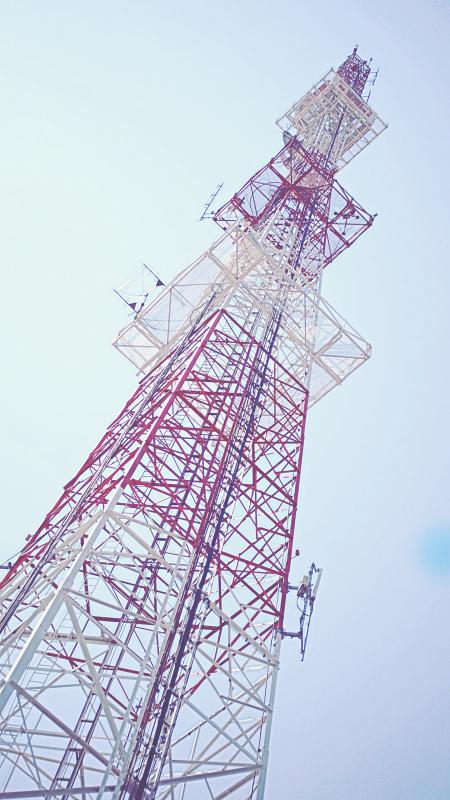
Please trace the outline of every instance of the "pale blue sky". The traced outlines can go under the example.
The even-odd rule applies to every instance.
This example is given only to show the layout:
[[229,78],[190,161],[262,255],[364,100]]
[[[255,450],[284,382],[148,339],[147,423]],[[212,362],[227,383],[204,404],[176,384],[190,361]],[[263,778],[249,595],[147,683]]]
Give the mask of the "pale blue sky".
[[340,174],[340,180],[366,208],[380,213],[372,230],[326,272],[323,293],[375,346],[370,362],[312,411],[308,424],[298,530],[304,565],[314,558],[325,570],[305,663],[298,663],[295,643],[285,642],[274,728],[267,800],[447,800],[450,794],[449,599],[448,539],[450,535],[448,366],[449,318],[448,217],[448,70],[449,6],[443,1],[256,2],[64,2],[1,0],[0,9],[1,186],[0,190],[2,289],[2,556],[9,556],[37,524],[134,387],[133,369],[109,345],[126,317],[112,291],[145,260],[166,280],[201,252],[216,235],[213,224],[195,222],[216,183],[225,180],[225,198],[281,146],[274,120],[332,65],[337,66],[358,41],[362,57],[372,56],[381,69],[371,102],[390,127],[382,137]]

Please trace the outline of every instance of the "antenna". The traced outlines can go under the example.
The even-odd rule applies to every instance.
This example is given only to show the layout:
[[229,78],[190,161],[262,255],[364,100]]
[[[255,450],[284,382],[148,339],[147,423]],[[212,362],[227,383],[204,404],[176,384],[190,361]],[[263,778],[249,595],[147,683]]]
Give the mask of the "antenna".
[[[369,74],[366,85],[366,89],[369,91],[363,97],[363,98],[367,104],[370,98],[372,89],[376,81],[379,72],[379,68],[375,69],[377,70],[372,70]],[[368,62],[371,63],[372,59]]]
[[159,277],[148,265],[143,262],[142,267],[129,279],[117,289],[113,290],[119,297],[131,310],[135,318],[145,306],[149,295],[154,294],[154,290],[165,285]]
[[298,587],[294,585],[289,584],[288,589],[296,591],[297,599],[297,608],[300,613],[299,624],[299,631],[294,631],[282,630],[282,637],[291,638],[296,638],[300,640],[300,653],[301,661],[304,661],[311,619],[323,570],[312,563],[308,573],[304,575]]
[[224,181],[216,186],[216,188],[212,194],[209,199],[205,204],[202,215],[198,221],[203,221],[204,219],[213,217],[213,212],[209,211],[214,201],[218,195],[224,185]]
[[156,282],[156,287],[160,287],[165,285],[163,281],[152,270],[143,262],[143,267],[155,278]]

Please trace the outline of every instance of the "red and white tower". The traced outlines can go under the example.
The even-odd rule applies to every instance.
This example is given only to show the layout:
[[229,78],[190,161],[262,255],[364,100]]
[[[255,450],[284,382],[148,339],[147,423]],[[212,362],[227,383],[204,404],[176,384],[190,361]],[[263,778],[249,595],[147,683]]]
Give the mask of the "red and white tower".
[[167,287],[157,288],[114,344],[140,370],[138,388],[8,570],[1,584],[0,701],[0,786],[3,798],[112,798],[191,800],[229,798],[263,800],[271,727],[294,534],[307,410],[370,357],[370,345],[321,297],[322,270],[371,226],[373,219],[336,180],[336,173],[387,127],[366,103],[371,67],[354,51],[336,72],[332,70],[278,121],[285,145],[214,216],[222,231],[219,239]]

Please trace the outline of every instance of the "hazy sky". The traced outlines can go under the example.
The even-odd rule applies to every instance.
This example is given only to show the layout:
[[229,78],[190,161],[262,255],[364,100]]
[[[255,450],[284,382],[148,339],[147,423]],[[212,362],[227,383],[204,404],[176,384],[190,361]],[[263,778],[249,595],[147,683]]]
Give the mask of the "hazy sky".
[[340,180],[370,212],[380,212],[374,227],[325,273],[324,294],[374,345],[373,359],[311,412],[307,433],[298,534],[302,557],[292,579],[313,559],[325,569],[305,663],[299,664],[296,642],[284,643],[266,800],[448,800],[450,793],[450,631],[449,387],[448,140],[449,5],[442,0],[273,2],[262,0],[191,2],[0,0],[1,183],[0,188],[2,291],[2,557],[8,558],[37,525],[136,384],[132,368],[109,344],[128,317],[111,290],[146,261],[166,280],[197,256],[216,235],[213,224],[196,222],[212,189],[224,180],[223,200],[281,146],[274,120],[358,43],[362,57],[372,56],[381,71],[370,102],[390,126],[384,135],[340,174]]

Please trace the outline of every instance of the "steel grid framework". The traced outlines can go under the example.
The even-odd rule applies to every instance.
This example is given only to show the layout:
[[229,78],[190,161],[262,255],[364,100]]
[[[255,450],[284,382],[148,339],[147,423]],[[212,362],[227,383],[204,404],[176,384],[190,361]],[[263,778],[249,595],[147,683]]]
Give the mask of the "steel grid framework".
[[142,377],[136,391],[6,573],[1,585],[0,784],[3,797],[165,798],[172,800],[235,798],[263,800],[270,734],[294,536],[307,408],[340,383],[370,356],[370,345],[321,297],[322,270],[370,227],[374,219],[336,182],[335,172],[386,127],[361,98],[371,69],[354,51],[338,70],[329,74],[283,117],[284,148],[214,215],[224,232],[208,251],[150,300],[114,343],[137,367]]

